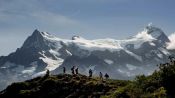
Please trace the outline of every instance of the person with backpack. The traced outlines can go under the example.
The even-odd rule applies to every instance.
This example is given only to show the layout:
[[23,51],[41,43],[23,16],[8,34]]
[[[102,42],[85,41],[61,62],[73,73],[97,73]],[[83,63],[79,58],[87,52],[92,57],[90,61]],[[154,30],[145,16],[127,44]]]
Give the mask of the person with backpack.
[[72,75],[76,74],[75,73],[74,71],[75,67],[74,65],[71,69]]
[[89,77],[92,77],[93,72],[91,71],[93,70],[89,69]]
[[63,68],[63,74],[67,73],[66,72],[66,68],[64,66]]
[[103,75],[101,71],[99,74],[100,80],[103,80]]
[[105,76],[106,80],[109,79],[109,76],[106,72]]
[[78,71],[79,70],[78,67],[75,69],[75,73],[78,74],[79,74]]

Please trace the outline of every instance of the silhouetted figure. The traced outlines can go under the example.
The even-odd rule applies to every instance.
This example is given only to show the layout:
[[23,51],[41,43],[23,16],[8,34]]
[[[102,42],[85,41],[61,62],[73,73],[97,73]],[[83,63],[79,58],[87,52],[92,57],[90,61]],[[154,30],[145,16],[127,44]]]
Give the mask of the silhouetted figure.
[[89,73],[89,77],[92,77],[93,72],[92,71],[90,68]]
[[75,67],[74,65],[71,69],[73,76],[75,73],[74,71]]
[[107,79],[109,79],[109,76],[106,72],[105,77]]
[[66,68],[64,66],[63,68],[63,72],[65,75],[66,71]]
[[50,76],[50,72],[51,71],[47,70],[45,75],[43,77],[41,81],[45,80],[46,79]]
[[101,71],[99,74],[100,79],[103,80],[103,75]]
[[50,75],[50,71],[48,69],[46,72],[46,75]]
[[78,71],[79,70],[78,67],[75,69],[75,73],[78,74],[79,74]]
[[45,76],[43,77],[48,77],[50,75],[50,71],[48,70],[47,69]]

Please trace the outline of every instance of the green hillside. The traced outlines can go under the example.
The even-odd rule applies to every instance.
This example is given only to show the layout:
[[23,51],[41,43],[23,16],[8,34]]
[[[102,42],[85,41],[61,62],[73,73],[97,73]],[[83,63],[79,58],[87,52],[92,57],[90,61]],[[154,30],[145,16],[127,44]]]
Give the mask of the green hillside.
[[174,61],[169,62],[171,63],[163,64],[159,65],[159,70],[154,72],[152,75],[148,76],[141,75],[136,77],[136,79],[132,81],[120,80],[114,80],[110,79],[106,80],[101,80],[97,77],[90,78],[84,75],[71,75],[67,74],[51,75],[46,74],[46,75],[42,77],[38,77],[24,82],[14,83],[6,88],[6,89],[0,92],[0,98],[175,98],[175,66]]

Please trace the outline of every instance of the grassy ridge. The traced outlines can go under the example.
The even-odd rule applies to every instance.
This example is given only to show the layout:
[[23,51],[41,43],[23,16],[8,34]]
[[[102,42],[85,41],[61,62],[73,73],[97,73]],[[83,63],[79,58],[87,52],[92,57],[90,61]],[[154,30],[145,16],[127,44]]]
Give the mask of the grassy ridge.
[[15,98],[50,98],[48,97],[53,98],[85,98],[89,97],[90,98],[100,98],[100,96],[105,95],[109,95],[114,90],[118,87],[121,86],[125,86],[127,83],[127,81],[114,80],[102,81],[100,79],[96,78],[90,78],[86,76],[82,75],[74,75],[64,74],[66,75],[61,74],[59,75],[55,75],[40,77],[30,80],[24,82],[14,83],[12,85],[8,86],[5,90],[1,92],[0,98],[11,98],[15,96]]
[[136,77],[136,79],[132,81],[120,80],[113,80],[111,79],[102,81],[97,77],[90,78],[86,76],[82,75],[71,75],[67,74],[51,75],[51,76],[46,74],[46,75],[42,77],[38,77],[24,82],[14,83],[1,92],[0,93],[0,98],[53,98],[175,98],[175,63],[172,62],[168,63],[159,65],[159,70],[154,72],[152,75],[148,76],[141,75]]

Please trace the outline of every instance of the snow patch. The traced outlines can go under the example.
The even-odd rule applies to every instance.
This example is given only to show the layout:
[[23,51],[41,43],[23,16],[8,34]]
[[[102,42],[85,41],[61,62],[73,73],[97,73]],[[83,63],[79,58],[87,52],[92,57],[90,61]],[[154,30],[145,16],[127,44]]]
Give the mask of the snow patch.
[[135,66],[130,64],[126,64],[126,67],[130,70],[134,70],[138,68]]
[[112,60],[107,59],[103,60],[108,64],[110,65],[114,63]]
[[143,39],[148,41],[153,40],[155,39],[151,36],[151,35],[147,33],[147,30],[145,30],[141,32],[136,35],[135,37],[139,39]]
[[129,77],[135,76],[135,73],[132,73],[126,70],[120,69],[116,70],[122,74],[124,74]]
[[37,61],[34,62],[33,61],[30,65],[32,66],[30,67],[25,68],[22,72],[23,74],[27,74],[31,75],[34,74],[34,73],[38,66]]
[[[46,70],[47,69],[51,71],[55,69],[61,65],[63,63],[64,59],[60,58],[53,59],[46,56],[45,55],[45,54],[40,52],[40,53],[43,57],[38,58],[42,60],[47,64]],[[51,50],[50,50],[50,51],[54,52]]]
[[156,55],[160,58],[163,58],[163,55],[159,53]]
[[51,70],[53,70],[60,66],[63,62],[64,60],[60,58],[59,58],[56,60],[54,60],[50,58],[44,57],[46,58],[40,57],[40,59],[42,59],[47,65],[46,69]]
[[44,71],[42,71],[37,73],[31,76],[34,78],[40,76],[44,76],[46,74],[46,70]]
[[72,53],[66,49],[66,53],[70,56],[72,56]]
[[159,49],[162,53],[166,55],[170,55],[170,54],[167,50],[163,48],[159,48]]
[[60,56],[59,52],[56,51],[52,49],[50,49],[49,52],[54,55],[56,56]]
[[152,42],[148,43],[152,46],[157,46]]
[[22,74],[33,74],[37,67],[38,66],[31,66],[33,67],[29,67],[22,71]]
[[138,60],[142,62],[142,57],[135,54],[134,53],[127,50],[125,50],[128,54],[132,56]]
[[69,40],[65,41],[67,40],[64,41],[65,45],[69,46],[70,45],[75,45],[79,48],[83,50],[86,50],[90,52],[98,50],[99,51],[105,51],[107,50],[111,52],[118,51],[122,49],[123,49],[120,45],[119,43],[112,39],[102,39],[92,40],[88,40],[81,38],[74,40]]
[[175,48],[175,33],[174,33],[169,36],[168,37],[170,41],[171,42],[167,43],[167,49],[172,50],[174,50]]

